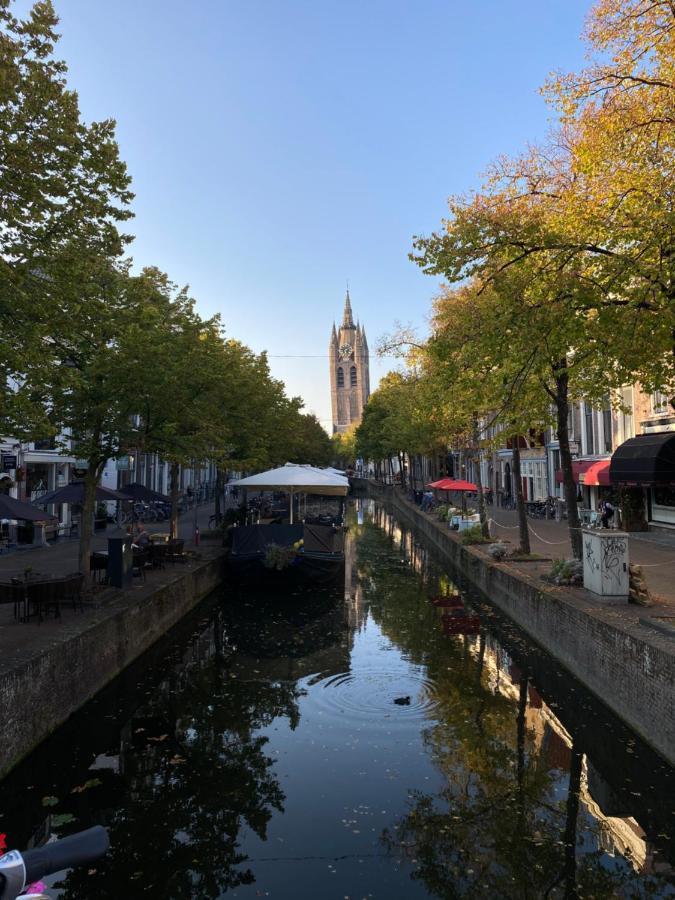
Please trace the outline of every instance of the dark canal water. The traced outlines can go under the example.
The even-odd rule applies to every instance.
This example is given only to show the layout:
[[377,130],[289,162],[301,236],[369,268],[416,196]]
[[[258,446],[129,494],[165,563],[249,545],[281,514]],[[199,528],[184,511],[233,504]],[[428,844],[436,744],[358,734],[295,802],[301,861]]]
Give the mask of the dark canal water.
[[56,895],[68,900],[137,898],[390,898],[630,898],[674,896],[673,772],[567,674],[478,598],[465,595],[467,609],[481,616],[459,623],[443,599],[456,590],[448,576],[415,539],[380,508],[364,502],[359,525],[354,511],[344,586],[281,597],[249,594],[213,599],[57,733],[0,787],[0,827],[14,847],[100,823],[110,828],[113,851],[97,866],[60,877]]

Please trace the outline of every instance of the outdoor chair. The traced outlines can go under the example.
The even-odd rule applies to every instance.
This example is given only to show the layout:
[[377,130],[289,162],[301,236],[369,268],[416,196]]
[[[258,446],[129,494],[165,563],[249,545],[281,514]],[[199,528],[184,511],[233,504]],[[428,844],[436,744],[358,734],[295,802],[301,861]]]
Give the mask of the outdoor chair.
[[185,558],[183,550],[185,541],[180,539],[169,541],[167,548],[167,557],[174,565],[177,560],[184,563],[185,562]]
[[0,583],[0,605],[12,603],[14,618],[19,619],[23,618],[22,608],[25,603],[25,594],[22,586],[13,582],[11,583]]
[[74,611],[79,606],[80,610],[84,608],[83,599],[84,574],[77,572],[65,576],[61,581],[62,598],[64,602],[70,602]]
[[26,606],[25,621],[36,615],[41,623],[45,615],[48,615],[50,608],[54,610],[55,618],[60,618],[60,598],[56,580],[47,581],[30,581],[25,584]]
[[162,569],[165,567],[165,563],[168,553],[168,545],[165,543],[150,544],[148,548],[152,567]]
[[[108,556],[95,552],[90,555],[90,560],[89,567],[90,573],[94,573],[94,576],[97,582],[100,582],[103,577],[107,581]],[[105,577],[100,574],[105,572]]]
[[139,575],[145,583],[146,577],[145,569],[150,562],[150,555],[148,551],[143,550],[133,551],[132,564],[132,575]]

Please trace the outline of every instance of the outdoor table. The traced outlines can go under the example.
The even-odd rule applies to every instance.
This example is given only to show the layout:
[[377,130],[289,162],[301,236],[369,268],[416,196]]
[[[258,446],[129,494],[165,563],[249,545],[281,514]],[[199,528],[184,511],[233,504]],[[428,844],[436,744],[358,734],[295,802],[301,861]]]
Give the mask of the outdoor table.
[[[11,583],[22,591],[23,597],[23,614],[19,617],[19,621],[23,623],[28,622],[30,618],[28,588],[35,585],[52,583],[56,579],[51,579],[47,576],[34,572],[25,574],[22,578],[19,576],[11,578]],[[40,620],[42,619],[41,610],[38,603],[38,610],[34,614],[39,616]]]

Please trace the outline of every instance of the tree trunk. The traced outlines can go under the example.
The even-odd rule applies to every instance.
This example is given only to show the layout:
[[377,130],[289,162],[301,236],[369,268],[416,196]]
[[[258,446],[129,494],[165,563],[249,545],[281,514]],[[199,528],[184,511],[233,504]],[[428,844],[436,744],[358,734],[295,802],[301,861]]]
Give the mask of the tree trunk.
[[566,811],[566,825],[563,838],[564,844],[564,874],[565,890],[564,897],[568,900],[576,900],[578,893],[576,883],[576,864],[577,824],[579,808],[583,754],[573,746],[571,756],[570,772]]
[[557,433],[559,445],[568,523],[572,553],[575,559],[582,559],[582,537],[576,497],[577,491],[573,475],[572,460],[569,443],[569,428],[568,424],[569,410],[568,390],[569,382],[566,360],[561,360],[554,368],[556,388],[555,392],[557,420]]
[[100,474],[100,470],[95,462],[90,460],[84,480],[84,494],[81,514],[79,548],[79,571],[85,575],[85,584],[90,585],[90,560],[93,526],[93,521],[96,499],[96,491]]
[[173,461],[170,467],[171,489],[171,510],[170,535],[172,539],[177,538],[178,532],[178,510],[179,488],[179,464]]
[[519,439],[520,435],[515,435],[512,439],[514,444],[512,460],[513,468],[513,478],[516,498],[517,514],[519,529],[520,552],[524,554],[530,554],[531,550],[529,536],[529,530],[522,487],[521,466]]
[[524,789],[526,762],[526,716],[528,696],[528,683],[529,679],[527,674],[522,674],[519,683],[519,697],[517,719],[517,768],[518,802],[519,833],[524,834],[525,808]]
[[216,469],[215,503],[215,509],[214,509],[217,525],[221,522],[222,515],[221,497],[223,488],[223,474],[219,466]]
[[481,532],[484,538],[490,538],[489,525],[486,508],[485,497],[483,489],[480,452],[478,448],[478,430],[477,419],[474,418],[473,438],[476,446],[475,466],[476,472],[475,476],[476,480],[478,508],[479,512]]

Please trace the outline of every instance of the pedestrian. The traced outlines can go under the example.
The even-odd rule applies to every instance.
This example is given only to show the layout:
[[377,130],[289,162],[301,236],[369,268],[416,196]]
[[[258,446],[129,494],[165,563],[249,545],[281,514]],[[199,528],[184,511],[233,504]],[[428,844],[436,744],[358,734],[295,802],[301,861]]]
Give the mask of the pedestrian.
[[604,500],[600,502],[601,522],[603,528],[610,528],[609,522],[614,517],[614,505],[608,500]]

